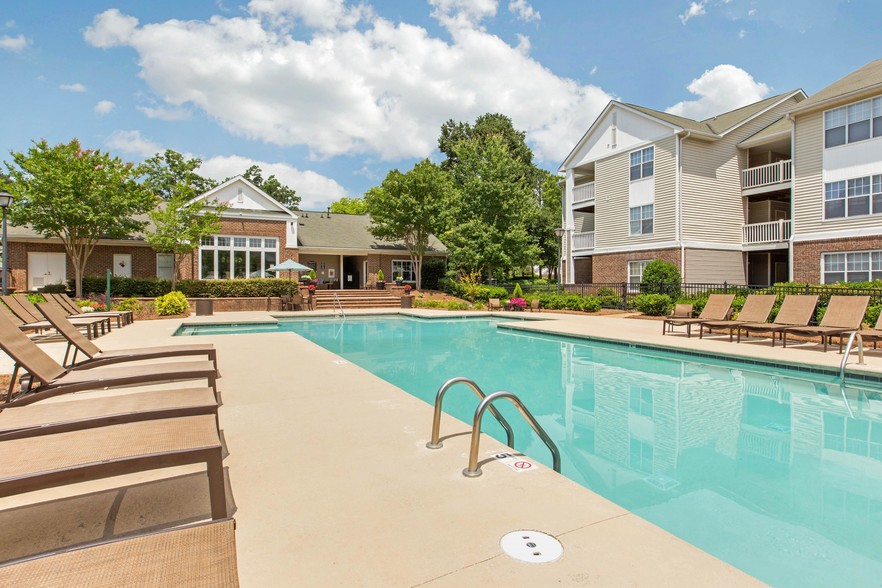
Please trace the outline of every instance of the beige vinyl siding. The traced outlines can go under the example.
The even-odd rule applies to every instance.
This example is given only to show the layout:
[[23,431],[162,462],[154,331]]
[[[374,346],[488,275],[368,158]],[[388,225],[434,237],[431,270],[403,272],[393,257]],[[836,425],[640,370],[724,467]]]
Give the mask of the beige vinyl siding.
[[574,218],[574,232],[576,233],[589,232],[593,230],[594,220],[593,218],[594,214],[590,213],[574,212],[573,216]]
[[740,171],[746,164],[746,154],[737,148],[737,144],[761,130],[782,116],[798,102],[791,98],[726,135],[720,140],[711,142],[687,139],[682,142],[682,175],[681,179],[682,237],[684,241],[731,244],[742,244],[742,227],[745,223],[741,185]]
[[729,284],[741,285],[745,284],[743,254],[738,251],[697,249],[685,249],[685,270],[683,274],[683,281],[698,283],[709,283],[720,284],[725,282]]
[[[649,238],[643,237],[639,241],[668,242],[676,240],[676,202],[677,172],[676,149],[677,137],[674,136],[655,142],[655,186],[654,233]],[[638,239],[632,237],[633,242]]]

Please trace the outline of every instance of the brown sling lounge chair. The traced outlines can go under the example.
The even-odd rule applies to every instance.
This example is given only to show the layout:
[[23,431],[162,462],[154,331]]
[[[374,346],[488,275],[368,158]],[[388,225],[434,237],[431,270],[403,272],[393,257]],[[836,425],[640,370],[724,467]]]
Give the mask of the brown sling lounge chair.
[[703,332],[706,327],[710,333],[714,329],[727,329],[729,333],[729,341],[733,341],[734,330],[739,324],[764,323],[768,320],[777,298],[777,295],[761,295],[753,294],[748,296],[736,320],[720,321],[708,321],[700,325],[700,338],[703,338]]
[[37,438],[15,439],[0,441],[0,449],[5,457],[0,462],[0,497],[12,496],[43,489],[134,473],[191,464],[205,463],[208,477],[212,519],[226,518],[227,511],[224,481],[222,448],[216,421],[211,415],[196,416],[151,420],[41,435]]
[[740,324],[735,327],[737,334],[736,341],[740,343],[742,331],[748,336],[752,332],[770,332],[772,339],[772,346],[774,347],[776,333],[782,333],[786,328],[797,326],[807,326],[812,317],[818,300],[818,295],[787,295],[784,300],[774,321],[770,323],[754,323]]
[[496,298],[491,298],[489,299],[488,300],[488,310],[490,311],[497,310],[501,310],[501,306],[500,299]]
[[234,588],[239,587],[235,539],[235,523],[231,518],[171,529],[84,546],[77,547],[0,566],[0,586],[39,586],[43,588],[69,588],[73,586],[88,586],[92,588],[117,588],[121,586],[200,586],[218,588]]
[[26,322],[21,319],[15,314],[4,304],[0,302],[0,314],[6,318],[15,325],[22,331],[34,331],[40,334],[43,330],[52,328],[51,324],[44,320],[37,322]]
[[115,318],[119,327],[132,323],[134,314],[133,311],[116,311],[112,310],[100,311],[86,313],[78,306],[65,293],[56,293],[52,294],[43,294],[47,301],[55,301],[73,317],[80,316],[101,316]]
[[[882,312],[880,315],[875,325],[872,329],[862,329],[858,331],[862,338],[863,342],[873,342],[873,348],[876,349],[878,341],[882,340]],[[842,354],[843,341],[845,333],[844,333],[839,336],[839,353]]]
[[787,347],[787,334],[794,334],[810,336],[820,336],[824,352],[826,352],[828,343],[831,337],[838,336],[860,329],[869,301],[870,296],[851,296],[835,295],[830,297],[826,312],[818,326],[802,326],[785,328],[782,332],[783,346]]
[[[176,345],[103,351],[96,345],[85,337],[74,327],[57,306],[49,303],[38,303],[36,306],[49,322],[68,342],[62,366],[69,368],[76,364],[76,367],[104,365],[123,362],[182,356],[205,356],[216,365],[216,350],[212,344],[198,344]],[[76,361],[78,350],[89,358],[77,365]],[[70,355],[70,364],[67,363]],[[71,348],[73,352],[71,357]]]
[[[43,317],[34,305],[23,296],[8,295],[0,297],[7,307],[17,316],[26,323],[38,323],[43,320]],[[102,335],[110,330],[110,319],[107,317],[78,317],[72,320],[72,323],[79,328],[85,328],[89,337],[97,337],[99,327]]]
[[[210,361],[192,361],[105,367],[101,366],[85,369],[67,370],[48,355],[8,320],[0,315],[0,346],[15,362],[6,399],[6,406],[27,404],[59,394],[112,387],[198,379],[206,379],[210,387],[217,393],[216,385],[217,373],[214,363]],[[27,387],[13,398],[18,372],[23,368],[30,376]],[[35,388],[34,381],[40,382]]]
[[[665,317],[667,319],[692,318],[693,310],[693,305],[682,303],[680,304],[676,304],[673,313]],[[667,327],[669,332],[673,332],[673,325],[667,325],[666,322],[663,326],[663,334],[666,327]]]
[[686,326],[686,331],[687,337],[691,337],[691,327],[694,325],[699,325],[703,322],[724,320],[728,317],[735,294],[711,294],[698,318],[665,318],[663,322],[663,334],[671,330],[675,326]]

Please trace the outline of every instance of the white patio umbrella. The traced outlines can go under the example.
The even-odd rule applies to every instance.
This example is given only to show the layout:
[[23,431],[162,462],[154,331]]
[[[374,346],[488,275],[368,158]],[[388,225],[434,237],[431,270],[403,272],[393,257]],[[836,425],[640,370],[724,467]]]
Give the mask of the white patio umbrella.
[[287,271],[288,273],[289,281],[291,281],[291,271],[310,271],[312,268],[289,259],[283,262],[267,268],[267,271],[272,271],[276,272]]

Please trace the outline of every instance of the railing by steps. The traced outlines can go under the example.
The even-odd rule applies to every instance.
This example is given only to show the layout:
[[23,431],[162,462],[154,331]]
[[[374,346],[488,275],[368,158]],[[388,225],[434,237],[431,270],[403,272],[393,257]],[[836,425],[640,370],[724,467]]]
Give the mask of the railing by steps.
[[756,167],[749,168],[742,171],[742,190],[789,182],[791,178],[792,168],[792,160],[786,160],[774,163]]

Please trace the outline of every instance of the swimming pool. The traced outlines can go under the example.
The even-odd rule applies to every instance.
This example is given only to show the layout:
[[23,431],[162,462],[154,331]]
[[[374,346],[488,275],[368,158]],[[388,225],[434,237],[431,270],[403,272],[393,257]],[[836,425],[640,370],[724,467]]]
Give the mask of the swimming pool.
[[[660,352],[649,349],[530,334],[496,326],[498,321],[483,319],[429,320],[388,316],[367,318],[280,321],[279,325],[198,328],[200,333],[292,330],[430,403],[442,382],[458,374],[472,377],[488,392],[504,388],[519,395],[562,450],[563,474],[689,542],[768,583],[780,586],[876,585],[882,571],[880,478],[882,473],[882,402],[873,382],[862,383],[863,390],[848,389],[846,405],[834,375]],[[517,449],[548,465],[547,449],[506,403],[498,405],[514,427]],[[445,410],[469,423],[477,401],[468,391],[453,389],[445,400]],[[503,441],[502,429],[491,419],[485,419],[485,430]]]

